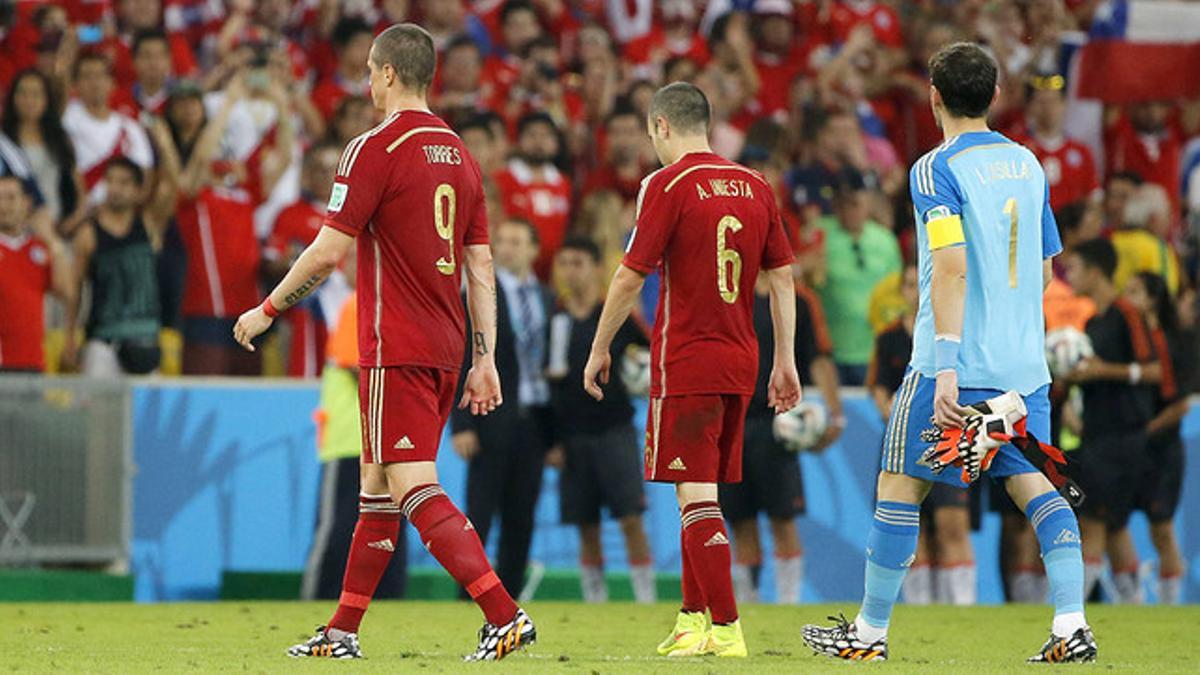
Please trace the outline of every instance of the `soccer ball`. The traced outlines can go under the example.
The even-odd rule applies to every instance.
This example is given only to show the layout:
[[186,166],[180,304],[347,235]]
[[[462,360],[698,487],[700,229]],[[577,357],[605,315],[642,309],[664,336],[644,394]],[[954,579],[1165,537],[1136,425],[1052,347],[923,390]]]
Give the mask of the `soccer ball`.
[[1047,363],[1052,374],[1055,378],[1061,377],[1072,371],[1083,359],[1092,357],[1094,352],[1090,339],[1086,334],[1072,327],[1065,327],[1054,330],[1047,334],[1045,343]]
[[649,351],[643,348],[631,345],[625,351],[621,360],[619,375],[626,389],[631,396],[645,396],[649,394],[650,388],[651,356]]
[[810,449],[816,445],[826,431],[828,423],[826,408],[820,403],[815,401],[802,401],[797,406],[786,412],[776,415],[773,422],[774,437],[789,451],[794,452]]

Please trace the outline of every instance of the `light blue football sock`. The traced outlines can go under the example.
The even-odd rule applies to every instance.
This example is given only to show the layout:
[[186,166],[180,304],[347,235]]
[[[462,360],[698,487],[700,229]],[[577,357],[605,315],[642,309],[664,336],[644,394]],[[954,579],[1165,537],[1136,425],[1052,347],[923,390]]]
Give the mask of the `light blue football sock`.
[[1084,605],[1084,571],[1078,522],[1074,513],[1067,502],[1057,492],[1051,491],[1033,498],[1026,506],[1025,513],[1036,531],[1050,588],[1050,594],[1056,617],[1069,614],[1078,614],[1081,622]]
[[877,505],[867,545],[867,559],[864,600],[859,614],[860,632],[864,632],[861,623],[876,630],[874,635],[864,637],[877,637],[882,635],[888,626],[893,607],[898,597],[904,577],[913,561],[918,539],[920,511],[919,505],[890,501],[880,501]]

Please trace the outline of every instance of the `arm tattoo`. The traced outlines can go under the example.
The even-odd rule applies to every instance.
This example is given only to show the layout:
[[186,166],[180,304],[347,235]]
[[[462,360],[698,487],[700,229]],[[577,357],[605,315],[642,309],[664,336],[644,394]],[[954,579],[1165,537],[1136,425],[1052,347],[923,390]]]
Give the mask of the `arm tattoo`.
[[292,306],[307,296],[318,286],[322,279],[321,275],[314,275],[307,280],[295,290],[285,296],[284,303],[285,307],[281,307],[280,309]]
[[484,334],[482,331],[474,331],[473,335],[475,346],[475,353],[480,356],[485,356],[488,352]]

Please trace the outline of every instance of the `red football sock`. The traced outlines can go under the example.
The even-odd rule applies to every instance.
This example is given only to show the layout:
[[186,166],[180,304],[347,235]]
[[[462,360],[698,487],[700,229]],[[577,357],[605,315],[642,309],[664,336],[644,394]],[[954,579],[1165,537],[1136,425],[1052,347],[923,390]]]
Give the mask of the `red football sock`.
[[682,570],[681,582],[682,590],[682,611],[704,613],[707,604],[703,594],[703,590],[697,581],[696,574],[691,558],[688,552],[686,530],[681,529],[681,548]]
[[390,561],[398,537],[400,522],[400,509],[387,495],[375,496],[363,494],[360,498],[360,515],[353,535],[338,607],[328,627],[351,633],[356,633],[375,590]]
[[731,552],[722,514],[717,501],[689,503],[682,512],[683,532],[683,543],[695,572],[694,576],[703,592],[714,624],[727,624],[736,621],[738,617],[731,576]]
[[464,587],[482,610],[488,622],[494,625],[503,625],[512,620],[519,609],[491,567],[483,547],[471,523],[450,500],[439,485],[427,484],[414,487],[401,501],[401,510],[418,531],[425,546],[451,576]]

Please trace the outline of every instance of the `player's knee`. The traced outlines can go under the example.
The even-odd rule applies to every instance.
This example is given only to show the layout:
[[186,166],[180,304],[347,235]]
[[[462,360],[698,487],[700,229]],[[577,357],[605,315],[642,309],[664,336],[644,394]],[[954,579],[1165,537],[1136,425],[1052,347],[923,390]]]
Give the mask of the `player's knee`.
[[931,482],[902,474],[887,472],[880,472],[877,484],[877,500],[914,504],[919,504],[924,500],[932,486]]

